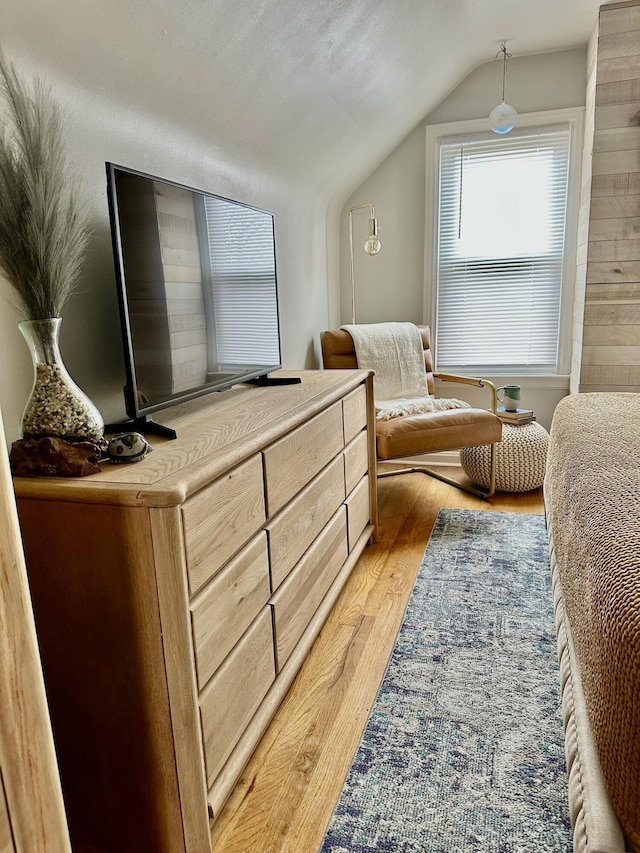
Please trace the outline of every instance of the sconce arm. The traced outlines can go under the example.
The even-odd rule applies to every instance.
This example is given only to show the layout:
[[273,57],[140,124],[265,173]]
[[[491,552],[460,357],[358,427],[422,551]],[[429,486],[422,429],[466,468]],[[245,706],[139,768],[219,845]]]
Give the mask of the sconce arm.
[[370,212],[370,222],[374,223],[373,233],[370,225],[370,236],[377,236],[377,222],[373,203],[363,203],[349,208],[348,220],[349,224],[349,242],[350,264],[351,296],[352,317],[351,320],[352,324],[356,324],[355,287],[354,257],[353,244],[353,213],[358,210],[367,208]]

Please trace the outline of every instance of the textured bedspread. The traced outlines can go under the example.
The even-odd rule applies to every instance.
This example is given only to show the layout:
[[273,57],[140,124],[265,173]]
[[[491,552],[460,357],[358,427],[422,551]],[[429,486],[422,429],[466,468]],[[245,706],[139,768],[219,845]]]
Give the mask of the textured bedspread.
[[632,849],[640,851],[640,394],[598,393],[574,395],[563,399],[555,410],[545,483],[545,498],[565,607],[580,668],[589,721],[611,801]]

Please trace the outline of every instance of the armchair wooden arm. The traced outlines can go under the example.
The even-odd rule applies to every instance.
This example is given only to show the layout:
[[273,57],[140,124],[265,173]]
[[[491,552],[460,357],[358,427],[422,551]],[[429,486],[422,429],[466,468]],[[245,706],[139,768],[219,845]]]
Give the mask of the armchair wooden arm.
[[443,381],[470,385],[477,387],[486,387],[492,391],[492,403],[491,410],[495,415],[497,412],[497,390],[495,384],[491,381],[479,378],[462,376],[458,375],[441,373],[434,373],[434,378]]

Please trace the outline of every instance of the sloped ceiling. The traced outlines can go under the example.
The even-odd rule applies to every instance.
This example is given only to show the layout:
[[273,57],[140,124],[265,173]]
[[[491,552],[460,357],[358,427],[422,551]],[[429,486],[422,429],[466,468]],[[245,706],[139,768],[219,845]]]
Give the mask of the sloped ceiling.
[[286,180],[322,188],[352,188],[478,64],[493,59],[503,38],[514,55],[552,51],[585,45],[596,23],[600,0],[230,0],[104,0],[100,3],[83,0],[4,0],[2,16],[13,38],[37,65],[52,68],[64,76],[82,69],[83,80],[72,81],[110,99],[122,100],[139,113],[154,114],[175,125],[184,126],[246,162],[264,168]]

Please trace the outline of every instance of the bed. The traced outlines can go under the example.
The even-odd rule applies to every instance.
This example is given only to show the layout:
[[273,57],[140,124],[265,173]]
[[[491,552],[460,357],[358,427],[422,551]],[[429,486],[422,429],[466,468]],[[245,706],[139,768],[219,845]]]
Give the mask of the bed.
[[606,392],[571,395],[561,400],[554,413],[544,486],[545,505],[551,555],[569,787],[569,805],[574,834],[574,853],[619,853],[640,851],[640,394]]

